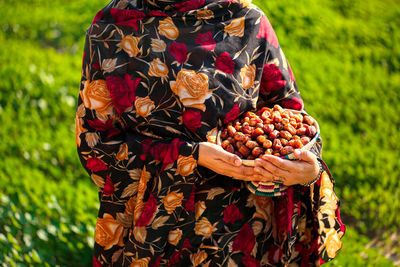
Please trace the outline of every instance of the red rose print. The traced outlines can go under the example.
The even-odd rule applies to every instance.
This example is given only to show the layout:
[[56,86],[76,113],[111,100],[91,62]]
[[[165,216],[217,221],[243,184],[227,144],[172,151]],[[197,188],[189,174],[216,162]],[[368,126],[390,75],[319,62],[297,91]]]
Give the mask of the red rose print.
[[203,6],[204,4],[204,0],[190,0],[180,3],[178,3],[174,5],[177,9],[177,12],[182,12],[197,9]]
[[294,83],[295,82],[295,78],[289,63],[288,61],[288,69],[290,76],[292,82]]
[[162,256],[160,256],[156,259],[157,260],[153,262],[150,266],[151,267],[156,267],[160,265],[160,263]]
[[93,68],[99,70],[100,70],[100,65],[98,61],[92,65]]
[[183,113],[182,118],[184,125],[193,132],[194,132],[199,128],[201,127],[201,116],[200,111],[186,110]]
[[239,232],[232,245],[232,251],[241,251],[247,255],[249,255],[253,249],[253,248],[255,244],[255,239],[254,234],[251,228],[248,223],[245,223]]
[[290,100],[283,100],[282,102],[282,106],[285,108],[293,109],[298,110],[302,110],[303,108],[303,101],[301,99],[294,97]]
[[186,211],[190,211],[194,212],[195,210],[195,186],[193,186],[193,189],[190,196],[189,197],[184,207],[185,212]]
[[102,265],[99,260],[95,257],[93,257],[93,261],[92,266],[95,267],[102,267]]
[[106,83],[112,99],[114,105],[117,111],[120,115],[128,108],[132,106],[135,98],[136,89],[142,78],[137,78],[132,80],[129,74],[125,74],[124,78],[120,77],[112,76],[108,76],[106,79]]
[[109,138],[120,133],[121,131],[118,129],[113,127],[112,122],[114,121],[111,119],[107,120],[106,123],[104,123],[100,120],[98,119],[94,119],[96,120],[87,120],[90,126],[96,130],[105,132],[106,130],[107,134],[107,138]]
[[98,119],[94,119],[96,120],[87,120],[90,126],[96,130],[101,131],[105,131],[111,128],[112,126],[112,119],[107,120],[106,123],[104,123],[100,120]]
[[260,21],[260,26],[259,31],[256,37],[259,38],[266,38],[268,42],[269,43],[275,47],[278,48],[279,46],[278,40],[276,35],[269,21],[266,16],[262,16],[261,20]]
[[169,266],[177,264],[179,261],[179,259],[182,253],[181,251],[176,251],[176,253],[175,251],[169,259],[168,263],[168,267]]
[[192,247],[188,238],[187,237],[184,241],[180,251],[178,251],[174,252],[170,258],[169,257],[168,266],[169,266],[177,264],[179,261],[179,259],[182,254],[182,250],[186,248],[192,248]]
[[212,31],[209,31],[203,34],[199,33],[196,39],[195,40],[196,44],[202,45],[201,46],[205,49],[211,51],[215,49],[216,44],[211,32]]
[[242,258],[242,260],[243,264],[247,267],[259,267],[260,265],[260,261],[256,259],[249,255],[247,255]]
[[160,11],[150,11],[149,14],[149,16],[154,16],[165,17],[169,16],[165,13]]
[[190,241],[188,238],[186,238],[183,243],[182,248],[182,249],[187,248],[192,248],[192,244],[191,246]]
[[228,52],[224,52],[221,54],[216,58],[215,65],[217,69],[225,73],[233,74],[235,64],[230,57]]
[[178,62],[182,64],[183,63],[186,61],[187,57],[187,48],[185,43],[177,43],[175,42],[171,45],[170,45],[168,50],[174,57]]
[[138,30],[138,28],[137,21],[141,20],[146,17],[145,13],[142,12],[138,10],[130,10],[124,9],[112,8],[110,12],[116,23],[118,25],[130,26],[136,30]]
[[286,85],[286,81],[282,79],[282,75],[283,77],[281,70],[274,64],[265,64],[263,70],[261,81],[260,92],[264,94],[268,92],[275,91],[280,89],[284,86]]
[[233,223],[237,221],[238,220],[242,219],[242,215],[238,208],[235,204],[230,204],[232,205],[227,206],[223,213],[224,217],[223,216],[223,221],[226,223]]
[[111,138],[112,136],[117,135],[121,133],[121,130],[120,130],[116,128],[110,128],[107,132],[107,138]]
[[103,11],[101,10],[98,12],[97,13],[94,18],[92,22],[92,24],[96,23],[97,21],[101,20],[103,13]]
[[151,148],[150,151],[151,154],[154,159],[162,162],[161,170],[162,172],[165,168],[165,167],[177,160],[179,155],[179,151],[180,147],[183,142],[178,140],[180,139],[176,138],[170,143],[159,143]]
[[90,170],[96,172],[106,170],[108,169],[106,165],[101,159],[94,157],[90,158],[88,158],[86,163],[86,167]]
[[153,194],[150,194],[149,198],[145,204],[145,205],[139,218],[136,222],[135,226],[140,227],[145,226],[149,223],[153,216],[157,208],[157,201]]
[[152,140],[148,139],[141,141],[142,145],[142,149],[143,153],[140,156],[141,160],[143,161],[145,160],[147,155],[146,155],[147,153],[150,149],[152,144]]
[[236,104],[234,104],[233,108],[227,113],[225,118],[224,121],[225,124],[236,119],[239,116],[240,112],[239,106]]
[[113,194],[115,189],[111,179],[108,174],[107,176],[103,190],[103,195],[108,196],[112,195]]
[[274,265],[279,262],[280,257],[281,259],[282,254],[282,250],[277,246],[273,244],[271,244],[268,253],[268,261],[270,264],[274,264]]

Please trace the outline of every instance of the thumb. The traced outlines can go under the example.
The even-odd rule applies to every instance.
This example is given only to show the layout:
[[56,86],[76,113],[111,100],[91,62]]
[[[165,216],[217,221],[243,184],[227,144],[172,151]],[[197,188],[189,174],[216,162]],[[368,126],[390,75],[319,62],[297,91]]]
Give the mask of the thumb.
[[315,161],[314,160],[316,156],[311,152],[307,150],[305,150],[295,149],[294,154],[294,155],[297,159],[309,162]]
[[226,162],[232,165],[236,166],[240,166],[242,163],[241,159],[236,155],[232,153],[226,151],[222,149],[220,156],[221,159]]

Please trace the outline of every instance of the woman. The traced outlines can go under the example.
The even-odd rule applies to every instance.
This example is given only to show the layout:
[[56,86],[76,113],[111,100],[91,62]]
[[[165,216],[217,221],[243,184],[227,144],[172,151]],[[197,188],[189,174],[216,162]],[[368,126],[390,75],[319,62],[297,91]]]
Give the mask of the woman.
[[[96,227],[93,265],[101,266],[316,266],[335,257],[340,248],[344,227],[340,220],[337,198],[333,190],[333,180],[326,166],[321,159],[321,140],[310,152],[297,152],[298,161],[292,162],[268,156],[258,160],[256,168],[243,166],[238,157],[225,151],[214,143],[219,128],[244,112],[264,106],[279,104],[287,108],[304,109],[293,75],[272,28],[263,12],[248,1],[204,0],[114,0],[99,12],[87,31],[76,120],[76,141],[81,162],[99,189],[100,207]],[[275,197],[261,197],[250,193],[246,188],[247,181],[278,181],[282,183]]]

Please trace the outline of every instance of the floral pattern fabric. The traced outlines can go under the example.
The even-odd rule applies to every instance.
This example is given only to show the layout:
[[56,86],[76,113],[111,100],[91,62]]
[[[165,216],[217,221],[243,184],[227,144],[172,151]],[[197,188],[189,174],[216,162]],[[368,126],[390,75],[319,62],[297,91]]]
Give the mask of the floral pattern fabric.
[[[92,24],[87,30],[82,69],[82,77],[75,121],[77,150],[82,164],[99,190],[100,206],[95,230],[93,266],[317,266],[334,258],[341,247],[341,239],[345,229],[340,219],[338,199],[334,192],[334,181],[326,165],[320,179],[311,187],[291,186],[284,197],[262,197],[249,193],[244,182],[220,175],[197,164],[200,141],[215,142],[217,131],[225,124],[247,111],[253,111],[262,106],[280,105],[284,107],[300,110],[304,108],[292,71],[280,47],[276,36],[265,14],[256,6],[245,0],[152,0],[142,1],[114,0],[96,14]],[[312,150],[321,159],[322,144],[320,140]]]

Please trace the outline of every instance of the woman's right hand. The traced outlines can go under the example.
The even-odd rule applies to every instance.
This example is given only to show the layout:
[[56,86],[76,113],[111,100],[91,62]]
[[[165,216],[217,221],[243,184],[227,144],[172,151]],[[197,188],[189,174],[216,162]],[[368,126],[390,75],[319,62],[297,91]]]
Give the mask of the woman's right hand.
[[199,151],[198,164],[202,166],[206,167],[219,174],[238,179],[246,181],[259,181],[259,175],[254,172],[254,167],[249,167],[242,165],[242,161],[237,155],[230,153],[226,151],[220,146],[212,143],[206,142],[200,142],[199,147]]

